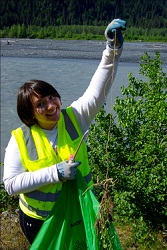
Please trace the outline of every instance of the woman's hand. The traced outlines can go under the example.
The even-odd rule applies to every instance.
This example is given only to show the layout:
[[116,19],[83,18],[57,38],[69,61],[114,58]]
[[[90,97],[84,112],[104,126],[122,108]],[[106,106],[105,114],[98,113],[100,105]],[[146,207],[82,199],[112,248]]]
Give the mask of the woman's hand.
[[109,45],[111,48],[115,48],[117,49],[121,47],[124,41],[121,30],[125,30],[126,28],[126,21],[119,19],[114,19],[107,27],[105,31],[105,36],[107,40]]
[[77,167],[82,163],[80,162],[71,162],[69,163],[68,161],[64,161],[59,163],[55,166],[57,166],[58,176],[60,181],[70,180],[74,180],[76,177]]

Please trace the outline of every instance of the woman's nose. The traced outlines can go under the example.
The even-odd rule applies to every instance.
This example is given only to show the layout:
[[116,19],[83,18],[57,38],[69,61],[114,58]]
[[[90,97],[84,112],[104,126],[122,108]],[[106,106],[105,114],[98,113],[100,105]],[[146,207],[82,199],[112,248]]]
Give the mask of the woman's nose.
[[49,100],[47,106],[48,111],[49,110],[54,108],[54,104],[52,100]]

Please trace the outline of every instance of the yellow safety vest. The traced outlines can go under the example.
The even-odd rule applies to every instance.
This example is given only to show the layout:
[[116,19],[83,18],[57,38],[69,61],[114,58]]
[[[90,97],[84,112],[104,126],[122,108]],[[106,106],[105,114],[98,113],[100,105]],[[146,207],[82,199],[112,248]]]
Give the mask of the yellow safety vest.
[[[51,166],[57,163],[65,160],[69,160],[71,154],[74,154],[80,141],[82,137],[82,133],[75,115],[72,109],[72,107],[68,107],[66,110],[62,110],[58,124],[58,139],[57,152],[55,152],[47,138],[44,132],[38,125],[34,125],[29,128],[25,125],[13,131],[12,132],[16,139],[19,149],[22,165],[29,171],[35,171],[39,169]],[[19,203],[20,207],[24,213],[31,217],[43,220],[45,220],[52,208],[60,193],[63,183],[58,183],[56,184],[49,184],[28,193],[20,194],[20,199]],[[79,169],[89,187],[93,184],[92,181],[89,164],[88,163],[87,151],[86,146],[84,141],[79,150],[75,160],[81,162]]]

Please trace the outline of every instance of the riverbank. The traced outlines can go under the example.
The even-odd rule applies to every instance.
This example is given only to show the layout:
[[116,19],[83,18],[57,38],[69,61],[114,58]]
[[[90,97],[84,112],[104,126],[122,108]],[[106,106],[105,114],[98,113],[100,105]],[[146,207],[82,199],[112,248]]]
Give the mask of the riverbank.
[[[19,57],[42,58],[55,58],[78,59],[95,59],[100,60],[103,49],[104,50],[106,42],[105,41],[81,40],[64,40],[42,39],[9,39],[5,38],[1,40],[1,56],[8,57]],[[150,56],[154,56],[156,51],[161,54],[161,59],[164,64],[167,64],[167,43],[159,42],[124,42],[124,51],[122,54],[120,61],[123,62],[130,62],[139,63],[142,55],[146,52],[148,52]]]

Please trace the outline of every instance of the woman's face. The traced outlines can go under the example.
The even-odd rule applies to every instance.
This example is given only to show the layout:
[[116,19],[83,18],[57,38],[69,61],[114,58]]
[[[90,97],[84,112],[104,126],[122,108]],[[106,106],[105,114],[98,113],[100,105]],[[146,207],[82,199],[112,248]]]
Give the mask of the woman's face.
[[35,96],[32,96],[33,105],[34,117],[37,121],[39,126],[44,129],[51,130],[54,128],[60,118],[61,104],[61,100],[57,97],[50,95],[43,97],[38,96],[38,97],[34,95]]

